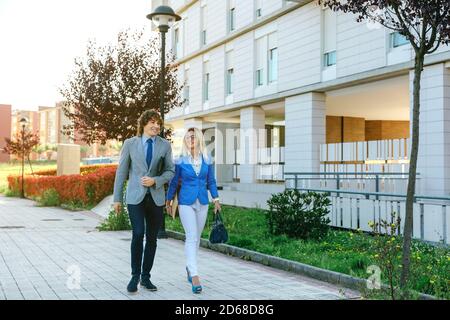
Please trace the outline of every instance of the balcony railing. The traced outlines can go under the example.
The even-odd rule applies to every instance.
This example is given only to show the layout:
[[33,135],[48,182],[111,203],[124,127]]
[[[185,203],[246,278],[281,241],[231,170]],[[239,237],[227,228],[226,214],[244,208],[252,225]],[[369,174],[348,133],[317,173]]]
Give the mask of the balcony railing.
[[[285,147],[270,147],[268,148],[258,148],[257,152],[257,156],[255,165],[256,175],[256,179],[262,182],[272,182],[284,181],[284,161]],[[240,181],[240,164],[249,163],[240,149],[235,150],[234,159],[235,161],[233,165],[233,181]]]
[[409,171],[409,161],[410,139],[397,139],[393,140],[384,140],[342,143],[326,144],[320,146],[320,157],[321,171],[326,172],[346,172],[350,171],[363,172],[383,172],[404,173]]

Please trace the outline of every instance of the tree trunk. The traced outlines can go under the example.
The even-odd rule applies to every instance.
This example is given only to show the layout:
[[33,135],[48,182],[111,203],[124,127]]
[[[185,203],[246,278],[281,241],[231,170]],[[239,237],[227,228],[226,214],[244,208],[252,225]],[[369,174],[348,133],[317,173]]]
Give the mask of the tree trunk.
[[410,161],[406,205],[406,211],[404,229],[404,235],[402,261],[402,270],[400,282],[400,285],[402,289],[406,288],[409,276],[410,268],[410,262],[411,244],[413,228],[413,209],[415,193],[416,178],[419,140],[419,127],[420,105],[420,98],[421,80],[424,63],[424,55],[421,50],[420,52],[416,53],[415,63],[413,91],[413,114],[412,139]]
[[27,158],[30,168],[32,176],[33,174],[34,176],[34,173],[32,168],[31,159],[30,161],[30,157],[28,154]]

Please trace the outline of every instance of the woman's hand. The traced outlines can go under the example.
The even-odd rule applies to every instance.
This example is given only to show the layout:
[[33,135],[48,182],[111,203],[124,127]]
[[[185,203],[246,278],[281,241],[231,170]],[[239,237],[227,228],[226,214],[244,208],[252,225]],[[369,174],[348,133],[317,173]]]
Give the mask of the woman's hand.
[[216,213],[220,211],[221,211],[221,206],[219,202],[219,200],[215,200],[214,203],[215,209],[214,207],[214,212]]
[[166,210],[168,214],[172,216],[172,201],[168,200],[166,202]]
[[141,182],[143,186],[148,187],[154,186],[155,182],[154,178],[149,177],[145,176],[141,178]]

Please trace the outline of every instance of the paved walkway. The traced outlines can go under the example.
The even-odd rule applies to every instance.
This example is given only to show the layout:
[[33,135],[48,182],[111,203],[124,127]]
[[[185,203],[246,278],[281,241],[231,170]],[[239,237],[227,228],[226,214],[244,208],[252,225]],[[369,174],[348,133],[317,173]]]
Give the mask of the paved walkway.
[[125,289],[129,278],[129,250],[131,233],[127,231],[115,232],[98,232],[95,228],[99,223],[99,217],[91,212],[72,212],[57,208],[37,207],[33,201],[0,196],[0,299],[173,299],[339,299],[356,297],[355,293],[345,289],[343,294],[339,287],[236,258],[231,257],[202,248],[199,257],[200,269],[204,291],[201,295],[192,295],[189,283],[185,279],[183,242],[171,239],[159,240],[157,253],[151,279],[159,288],[157,292],[139,291],[138,295],[128,295]]

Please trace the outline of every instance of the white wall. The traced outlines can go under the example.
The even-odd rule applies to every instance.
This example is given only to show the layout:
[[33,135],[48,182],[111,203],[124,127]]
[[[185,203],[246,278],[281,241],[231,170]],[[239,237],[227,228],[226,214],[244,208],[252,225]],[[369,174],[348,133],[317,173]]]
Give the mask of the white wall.
[[386,65],[386,33],[384,28],[370,30],[365,23],[356,23],[356,16],[349,14],[339,13],[337,19],[337,77],[341,77],[366,71],[372,69],[379,68]]
[[224,104],[225,90],[224,86],[225,78],[225,49],[223,45],[219,47],[215,48],[209,53],[210,60],[209,64],[211,81],[210,88],[209,107],[211,108],[218,107]]
[[188,17],[187,22],[185,28],[185,56],[199,49],[200,47],[200,2],[198,2],[187,10],[186,15]]
[[295,11],[281,17],[278,22],[279,73],[278,74],[278,87],[279,91],[283,91],[310,84],[320,82],[321,60],[320,30],[321,8],[315,4],[308,4],[300,10]]
[[190,102],[189,107],[190,113],[197,112],[202,110],[202,80],[203,56],[199,56],[189,61],[190,69],[189,73],[190,81]]
[[212,43],[226,36],[227,28],[227,20],[228,16],[227,7],[227,0],[221,0],[220,1],[214,0],[210,0],[206,2],[207,4],[207,44]]
[[272,13],[277,10],[282,8],[283,2],[282,0],[263,0],[262,3],[262,16],[268,15]]
[[237,0],[236,3],[235,9],[236,13],[236,29],[239,29],[252,23],[253,23],[254,19],[254,1],[252,0]]
[[234,42],[235,79],[234,96],[234,102],[253,98],[254,84],[253,86],[254,77],[254,72],[253,68],[254,62],[254,39],[253,32],[245,34],[241,37],[237,38]]

